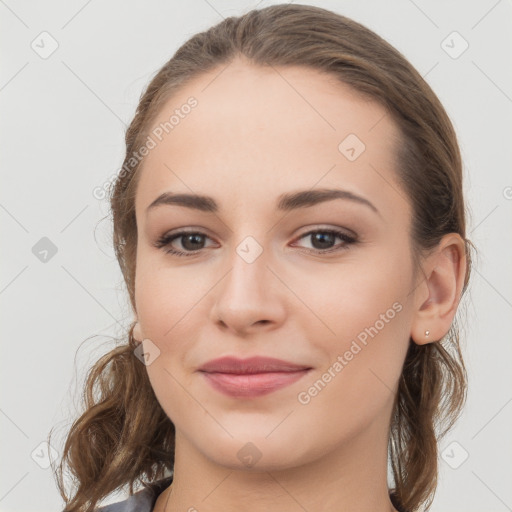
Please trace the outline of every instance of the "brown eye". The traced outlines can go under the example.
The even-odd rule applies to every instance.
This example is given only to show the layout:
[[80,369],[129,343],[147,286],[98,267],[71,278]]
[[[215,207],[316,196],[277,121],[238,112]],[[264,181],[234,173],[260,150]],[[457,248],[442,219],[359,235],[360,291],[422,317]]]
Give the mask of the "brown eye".
[[[181,256],[193,256],[204,247],[205,240],[209,237],[202,232],[182,231],[177,233],[165,235],[159,238],[155,244],[156,248],[163,248],[166,253]],[[176,248],[176,244],[172,245],[175,240],[179,240],[179,244],[183,250],[180,249],[180,247]]]
[[[175,233],[167,234],[160,237],[154,245],[158,248],[162,248],[165,253],[177,256],[193,256],[198,254],[201,250],[205,248],[205,242],[209,237],[205,233],[194,231],[183,231]],[[304,234],[298,240],[310,238],[312,248],[307,250],[316,254],[324,254],[341,251],[348,249],[351,244],[357,243],[357,239],[342,231],[337,230],[319,229]],[[342,241],[336,245],[337,239]],[[179,245],[175,242],[179,240]]]
[[[347,249],[349,245],[353,244],[357,242],[356,238],[347,234],[344,232],[336,230],[314,230],[316,231],[311,231],[301,236],[300,239],[310,239],[312,247],[311,251],[321,254],[324,253],[335,252],[341,250]],[[335,245],[336,239],[340,239],[342,243],[338,243],[338,246]]]
[[187,250],[194,251],[202,248],[201,245],[204,244],[204,236],[198,233],[194,233],[192,234],[180,235],[181,242],[183,247]]

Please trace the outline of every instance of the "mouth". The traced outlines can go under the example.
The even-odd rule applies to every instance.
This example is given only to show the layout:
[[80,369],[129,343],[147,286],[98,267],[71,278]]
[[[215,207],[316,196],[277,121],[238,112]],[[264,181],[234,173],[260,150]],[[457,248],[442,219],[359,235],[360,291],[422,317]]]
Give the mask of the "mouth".
[[251,398],[266,395],[292,384],[300,379],[310,372],[311,368],[292,371],[238,374],[234,373],[206,372],[201,372],[205,379],[214,389],[223,394],[231,397],[240,398]]
[[306,375],[312,368],[308,366],[273,358],[261,356],[256,356],[246,359],[241,359],[231,356],[226,356],[208,362],[201,367],[199,371],[210,385],[217,391],[227,396],[241,398],[251,398],[266,395],[292,384]]
[[279,359],[263,356],[254,356],[246,359],[242,359],[232,356],[226,356],[209,361],[199,368],[199,371],[236,374],[250,374],[274,372],[282,373],[302,370],[312,368],[307,365],[303,365]]

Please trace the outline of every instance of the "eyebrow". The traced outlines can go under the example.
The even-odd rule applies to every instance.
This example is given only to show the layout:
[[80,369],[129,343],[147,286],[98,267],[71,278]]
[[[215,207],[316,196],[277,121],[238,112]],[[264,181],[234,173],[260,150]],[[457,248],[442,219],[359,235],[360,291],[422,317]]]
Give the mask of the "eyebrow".
[[[337,189],[313,189],[279,195],[277,203],[277,209],[286,212],[297,209],[310,207],[330,200],[339,199],[355,202],[366,206],[376,213],[380,215],[378,209],[368,200],[349,191]],[[210,213],[217,213],[220,209],[218,203],[211,197],[203,195],[164,192],[153,201],[146,209],[146,213],[158,206],[165,205],[176,205]]]

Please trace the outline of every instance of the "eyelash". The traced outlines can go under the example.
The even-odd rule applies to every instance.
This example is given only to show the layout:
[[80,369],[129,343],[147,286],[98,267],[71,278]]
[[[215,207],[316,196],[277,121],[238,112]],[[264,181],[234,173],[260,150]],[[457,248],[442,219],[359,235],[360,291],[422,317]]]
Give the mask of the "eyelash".
[[[299,237],[298,240],[316,234],[321,233],[334,235],[342,239],[344,243],[341,247],[326,249],[306,249],[306,252],[320,255],[347,250],[348,250],[349,246],[358,242],[357,238],[348,235],[344,232],[332,229],[317,229],[306,233]],[[185,252],[176,250],[170,247],[171,242],[186,235],[193,235],[208,236],[202,232],[192,231],[182,231],[172,234],[167,234],[160,237],[154,244],[156,248],[164,248],[165,253],[180,257],[188,257],[197,255],[202,249]]]

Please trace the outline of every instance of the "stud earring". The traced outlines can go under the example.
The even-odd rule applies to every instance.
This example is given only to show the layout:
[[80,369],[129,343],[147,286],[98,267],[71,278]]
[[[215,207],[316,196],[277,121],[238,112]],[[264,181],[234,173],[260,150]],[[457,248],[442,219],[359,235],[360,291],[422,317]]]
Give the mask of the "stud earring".
[[428,337],[430,333],[430,331],[428,330],[425,331],[425,336]]

